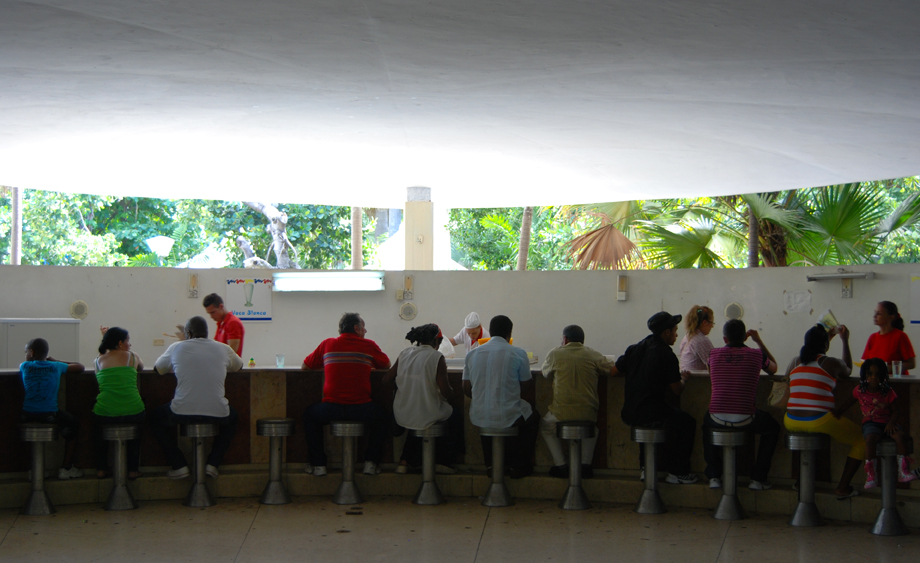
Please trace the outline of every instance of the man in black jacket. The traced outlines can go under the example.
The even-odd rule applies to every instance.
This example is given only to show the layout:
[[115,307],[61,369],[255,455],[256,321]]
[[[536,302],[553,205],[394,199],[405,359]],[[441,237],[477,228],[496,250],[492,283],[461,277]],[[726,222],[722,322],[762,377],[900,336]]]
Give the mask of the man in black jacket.
[[665,312],[659,312],[649,318],[647,325],[652,334],[636,344],[629,347],[616,363],[617,370],[626,377],[623,409],[620,416],[627,425],[648,426],[659,426],[667,429],[668,440],[666,446],[667,482],[677,484],[688,484],[696,482],[698,477],[690,471],[690,458],[694,443],[696,423],[692,416],[669,404],[666,399],[668,388],[678,397],[682,392],[690,372],[680,372],[678,359],[671,348],[676,341],[681,315],[673,316]]

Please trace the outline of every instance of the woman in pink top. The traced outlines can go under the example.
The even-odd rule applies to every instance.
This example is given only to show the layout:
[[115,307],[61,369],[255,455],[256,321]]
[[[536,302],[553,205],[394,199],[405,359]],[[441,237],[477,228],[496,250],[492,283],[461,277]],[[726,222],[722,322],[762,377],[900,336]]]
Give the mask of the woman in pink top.
[[789,398],[784,419],[784,427],[791,432],[811,432],[827,434],[839,442],[851,446],[835,495],[841,500],[858,495],[857,490],[849,484],[862,463],[865,453],[865,445],[859,425],[847,418],[841,418],[841,411],[835,409],[835,391],[838,382],[848,379],[852,368],[848,329],[842,324],[831,332],[840,334],[843,347],[843,360],[825,356],[829,348],[830,339],[826,330],[820,325],[815,325],[806,333],[805,342],[798,357],[794,358],[787,369],[789,380]]
[[873,323],[879,327],[879,331],[870,335],[862,356],[863,360],[871,358],[880,358],[886,363],[890,374],[892,361],[902,361],[904,374],[916,367],[915,354],[909,338],[903,331],[904,323],[895,304],[889,301],[883,301],[878,303],[873,316]]
[[680,345],[679,361],[681,371],[688,370],[709,370],[708,364],[710,352],[714,347],[708,336],[714,325],[714,311],[707,306],[694,305],[687,314],[685,322],[687,332]]

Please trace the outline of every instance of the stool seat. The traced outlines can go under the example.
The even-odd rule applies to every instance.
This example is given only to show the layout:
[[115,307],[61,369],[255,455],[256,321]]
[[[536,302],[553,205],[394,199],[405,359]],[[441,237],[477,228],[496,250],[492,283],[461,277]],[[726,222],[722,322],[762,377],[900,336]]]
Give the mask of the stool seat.
[[631,440],[638,443],[650,443],[655,444],[667,442],[667,433],[666,429],[662,428],[631,426],[630,430]]
[[127,462],[126,441],[138,439],[140,432],[137,424],[107,424],[102,426],[102,433],[104,440],[114,442],[114,457],[113,486],[104,508],[106,510],[130,510],[139,508],[127,487]]
[[219,432],[219,425],[215,423],[190,423],[186,424],[180,424],[179,436],[194,438],[216,437]]
[[559,439],[576,440],[593,438],[596,430],[596,423],[592,421],[561,421],[556,423],[556,434]]
[[788,449],[794,451],[819,450],[829,446],[829,435],[818,433],[791,432],[786,435],[785,442]]
[[412,435],[422,438],[436,438],[445,436],[447,433],[447,425],[443,422],[437,422],[425,429],[415,430],[411,430]]
[[480,427],[480,435],[491,437],[508,437],[517,436],[519,433],[519,429],[515,425],[510,427],[503,428],[485,427]]
[[786,435],[785,444],[790,451],[800,451],[798,504],[790,520],[790,525],[802,527],[811,527],[823,525],[823,520],[815,504],[816,452],[830,445],[829,435],[821,433],[791,432]]
[[269,418],[267,419],[261,419],[257,420],[257,435],[269,437],[281,437],[294,435],[294,418]]
[[107,441],[130,440],[138,439],[139,431],[138,425],[134,424],[109,424],[107,425],[103,425],[102,430],[103,438]]
[[333,503],[341,505],[361,504],[365,501],[354,479],[354,466],[356,458],[356,438],[365,434],[365,427],[363,423],[355,421],[331,421],[330,426],[331,435],[342,438],[342,481],[333,497]]
[[[889,437],[885,437],[877,443],[877,477],[880,482],[881,494],[881,506],[879,512],[870,532],[875,535],[890,536],[907,535],[909,531],[902,519],[897,508],[896,492],[899,474],[897,445],[895,441]],[[905,436],[905,454],[913,453],[913,439]]]
[[739,429],[707,429],[707,436],[713,445],[718,446],[726,446],[737,447],[745,445],[747,431]]
[[641,514],[661,514],[667,511],[657,489],[657,479],[656,444],[667,443],[667,430],[663,428],[636,426],[630,426],[631,440],[644,445],[644,460],[645,472],[644,489],[634,510]]
[[737,469],[735,448],[745,445],[746,439],[746,430],[742,428],[725,429],[721,428],[706,428],[706,438],[713,446],[719,446],[723,448],[722,461],[723,466],[722,475],[722,496],[712,516],[718,520],[740,520],[746,518],[746,514],[736,495],[737,479]]
[[55,440],[57,432],[57,425],[53,424],[37,423],[22,423],[19,426],[21,440],[25,442],[50,442]]
[[423,461],[423,480],[413,501],[414,504],[423,505],[438,505],[444,503],[444,498],[435,481],[435,471],[436,457],[435,442],[436,438],[447,436],[447,426],[445,422],[439,421],[425,429],[411,430],[412,434],[422,439]]
[[339,437],[358,437],[364,435],[364,424],[360,422],[350,421],[334,421],[330,423],[331,435]]
[[269,437],[269,480],[260,498],[260,504],[275,505],[287,504],[292,501],[282,481],[282,460],[283,438],[294,434],[294,418],[268,418],[257,420],[256,429],[259,436]]

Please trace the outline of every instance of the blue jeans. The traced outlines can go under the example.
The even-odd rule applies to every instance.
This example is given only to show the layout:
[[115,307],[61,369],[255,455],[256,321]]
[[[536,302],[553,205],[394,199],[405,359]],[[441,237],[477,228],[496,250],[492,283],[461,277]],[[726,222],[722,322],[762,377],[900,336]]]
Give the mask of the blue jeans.
[[186,460],[177,444],[176,432],[172,427],[179,424],[214,423],[219,425],[219,432],[213,443],[206,464],[217,467],[221,464],[235,434],[239,418],[238,412],[229,405],[230,414],[226,417],[216,417],[192,415],[178,415],[172,412],[169,404],[165,404],[153,411],[150,421],[154,435],[167,457],[173,469],[177,469],[187,466]]
[[367,442],[364,459],[379,464],[383,455],[385,435],[385,430],[388,430],[386,411],[375,403],[371,402],[355,405],[347,405],[325,402],[321,402],[308,406],[304,414],[308,460],[312,466],[327,466],[327,457],[324,447],[323,426],[333,421],[354,421],[364,423]]

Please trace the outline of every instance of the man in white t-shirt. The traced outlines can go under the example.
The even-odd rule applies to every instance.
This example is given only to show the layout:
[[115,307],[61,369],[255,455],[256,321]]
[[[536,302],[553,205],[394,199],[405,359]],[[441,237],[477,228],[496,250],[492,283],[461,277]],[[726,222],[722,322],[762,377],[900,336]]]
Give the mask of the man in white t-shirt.
[[215,479],[218,475],[218,470],[235,434],[239,416],[225,397],[225,380],[228,371],[239,371],[243,366],[243,360],[226,344],[208,339],[207,322],[200,316],[190,318],[185,327],[185,340],[174,343],[156,360],[155,369],[161,374],[173,372],[178,380],[173,400],[168,404],[162,405],[152,413],[151,423],[154,434],[173,468],[166,473],[170,479],[180,479],[189,476],[189,469],[185,458],[178,446],[173,426],[186,423],[219,423],[219,431],[207,460],[206,473]]
[[450,343],[455,346],[463,345],[464,350],[467,354],[479,345],[478,340],[482,338],[490,338],[489,332],[484,329],[481,325],[480,317],[477,312],[472,312],[465,318],[464,328],[456,335],[452,338],[449,338]]

